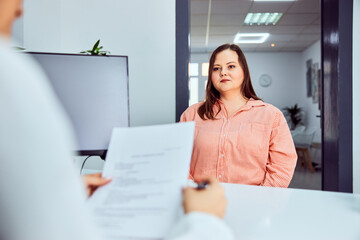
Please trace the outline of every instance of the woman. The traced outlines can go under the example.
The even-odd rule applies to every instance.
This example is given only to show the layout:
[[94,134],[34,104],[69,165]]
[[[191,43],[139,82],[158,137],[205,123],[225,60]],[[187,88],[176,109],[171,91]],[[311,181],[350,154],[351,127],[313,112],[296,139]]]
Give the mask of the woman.
[[263,102],[256,94],[252,86],[248,67],[244,54],[238,46],[233,44],[224,44],[214,51],[209,62],[209,70],[205,101],[191,106],[182,114],[180,121],[195,121],[196,125],[194,146],[190,170],[190,177],[195,180],[206,176],[214,176],[222,182],[279,187],[288,187],[296,165],[297,156],[291,135],[285,119],[281,111],[269,104]]

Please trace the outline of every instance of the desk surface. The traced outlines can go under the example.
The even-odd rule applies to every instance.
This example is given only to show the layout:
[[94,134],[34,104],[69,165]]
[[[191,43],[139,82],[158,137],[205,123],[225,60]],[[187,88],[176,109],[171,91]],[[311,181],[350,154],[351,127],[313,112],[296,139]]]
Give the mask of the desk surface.
[[291,189],[286,189],[230,184],[223,184],[228,201],[228,207],[225,220],[232,229],[236,239],[242,240],[257,239],[271,239],[282,240],[304,239],[349,240],[360,240],[360,195],[309,190]]

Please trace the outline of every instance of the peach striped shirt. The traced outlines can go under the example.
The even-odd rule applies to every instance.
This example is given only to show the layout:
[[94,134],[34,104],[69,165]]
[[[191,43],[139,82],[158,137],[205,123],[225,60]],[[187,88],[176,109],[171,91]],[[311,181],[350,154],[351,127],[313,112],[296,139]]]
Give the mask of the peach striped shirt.
[[195,104],[189,107],[182,115],[180,120],[181,122],[192,121],[196,123],[194,144],[190,169],[190,178],[197,179],[206,176],[215,176],[220,182],[279,187],[288,187],[293,175],[296,164],[297,158],[295,147],[286,121],[280,110],[275,107],[260,100],[250,99],[247,103],[236,112],[232,117],[228,118],[224,106],[220,101],[221,109],[215,120],[202,120],[196,112],[202,103]]

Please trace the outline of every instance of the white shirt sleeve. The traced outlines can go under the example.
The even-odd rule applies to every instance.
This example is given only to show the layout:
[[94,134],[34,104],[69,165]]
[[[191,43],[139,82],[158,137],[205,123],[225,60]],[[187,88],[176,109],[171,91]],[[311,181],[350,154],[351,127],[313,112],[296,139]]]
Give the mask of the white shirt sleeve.
[[71,152],[74,143],[70,124],[44,75],[34,62],[27,58],[24,54],[14,53],[2,45],[0,38],[0,186],[0,239],[13,240],[62,240],[66,239],[87,240],[99,240],[98,234],[92,222],[85,204],[86,195],[80,177],[73,167]]
[[199,212],[193,212],[184,216],[172,229],[166,240],[221,240],[234,240],[233,235],[231,231],[224,221],[213,215]]

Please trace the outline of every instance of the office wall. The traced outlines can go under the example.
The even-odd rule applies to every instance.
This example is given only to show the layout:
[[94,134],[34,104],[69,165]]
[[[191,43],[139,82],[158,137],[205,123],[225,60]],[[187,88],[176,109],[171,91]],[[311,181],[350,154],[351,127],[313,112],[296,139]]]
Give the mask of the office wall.
[[13,46],[19,47],[23,47],[23,17],[21,17],[16,20],[15,21],[13,25],[12,30],[11,42]]
[[360,93],[360,72],[359,68],[360,64],[360,30],[360,0],[354,0],[353,11],[353,193],[360,193],[360,140]]
[[24,46],[27,51],[56,52],[63,52],[74,53],[66,49],[61,49],[61,36],[64,35],[61,30],[61,26],[60,24],[62,16],[65,17],[65,15],[61,13],[61,7],[63,0],[33,0],[29,1],[24,1],[23,31],[23,40]]
[[130,102],[130,126],[157,124],[175,122],[175,0],[137,0],[133,1],[121,0],[106,0],[99,2],[84,0],[73,1],[69,0],[46,0],[25,1],[24,30],[24,45],[28,51],[41,51],[75,53],[90,49],[97,40],[101,38],[101,45],[112,54],[129,56]]
[[[263,99],[264,101],[272,104],[282,110],[284,108],[296,104],[304,108],[301,92],[305,92],[301,78],[301,74],[299,66],[301,64],[299,56],[299,53],[245,53],[247,58],[254,89],[259,97]],[[260,86],[259,81],[259,77],[263,74],[268,74],[272,79],[271,85],[267,87]]]

